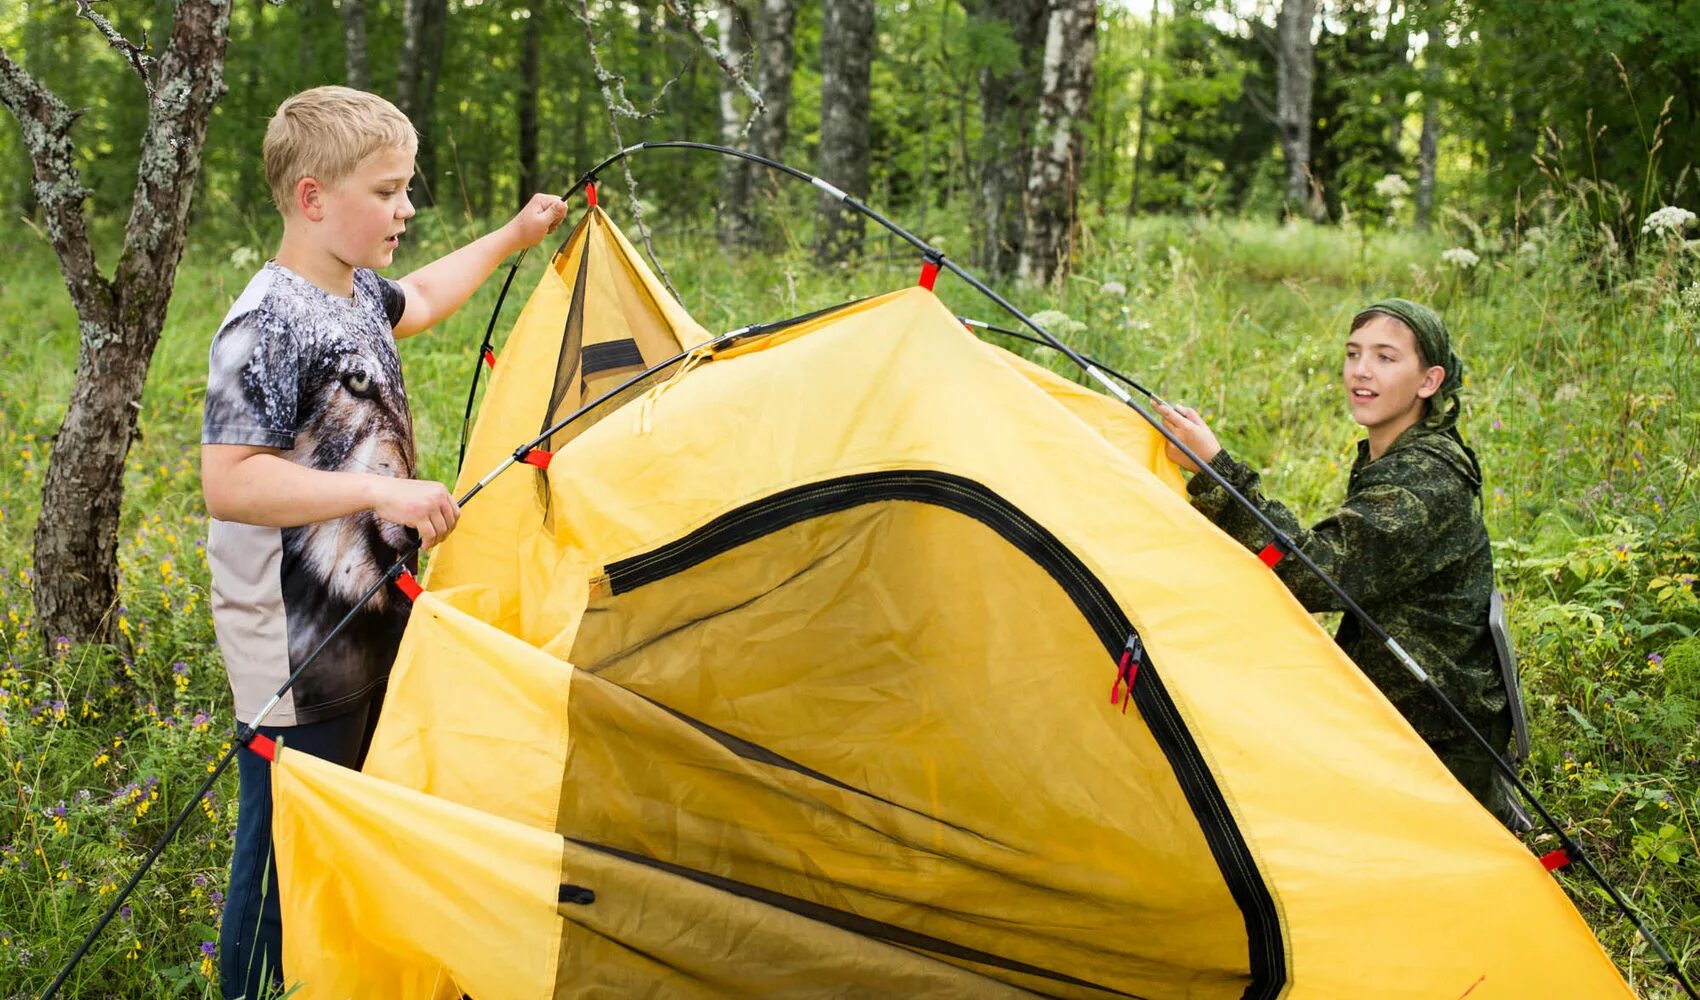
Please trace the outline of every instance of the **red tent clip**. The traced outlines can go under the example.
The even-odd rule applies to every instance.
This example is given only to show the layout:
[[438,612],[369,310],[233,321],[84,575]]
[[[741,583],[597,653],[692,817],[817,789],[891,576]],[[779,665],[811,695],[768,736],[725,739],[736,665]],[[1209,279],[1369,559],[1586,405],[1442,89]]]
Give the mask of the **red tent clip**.
[[496,363],[496,358],[491,348],[485,347],[482,354],[482,359],[487,366],[493,370]]
[[533,448],[526,451],[520,458],[521,462],[532,465],[540,469],[547,470],[553,457],[553,452]]
[[[1111,705],[1120,704],[1124,715],[1127,709],[1127,704],[1132,701],[1134,686],[1139,667],[1139,658],[1144,651],[1137,635],[1132,635],[1129,640],[1118,662],[1118,670],[1116,679],[1112,686]],[[1126,688],[1125,700],[1121,694],[1121,687],[1125,682]]]
[[248,744],[249,749],[263,759],[269,762],[275,761],[276,744],[272,739],[262,734],[254,733]]
[[918,283],[920,287],[933,290],[940,267],[940,262],[936,259],[930,257],[924,260]]
[[403,569],[394,581],[397,587],[411,600],[416,600],[423,592],[423,588],[409,570]]
[[1556,871],[1571,864],[1574,860],[1564,848],[1558,848],[1542,856],[1540,861],[1544,869],[1550,872]]
[[1258,557],[1267,567],[1273,568],[1285,554],[1285,549],[1275,541],[1271,541],[1259,552]]
[[593,208],[597,206],[597,188],[595,182],[588,182],[585,187],[585,195],[587,200],[588,206]]

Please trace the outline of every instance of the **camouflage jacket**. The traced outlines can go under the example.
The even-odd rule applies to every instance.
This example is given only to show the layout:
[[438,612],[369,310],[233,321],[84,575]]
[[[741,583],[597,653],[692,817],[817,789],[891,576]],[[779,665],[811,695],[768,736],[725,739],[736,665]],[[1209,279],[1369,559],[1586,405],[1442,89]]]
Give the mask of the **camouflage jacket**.
[[[1478,729],[1497,744],[1508,732],[1510,714],[1487,621],[1494,575],[1489,540],[1477,504],[1481,484],[1476,465],[1453,437],[1417,426],[1405,431],[1379,459],[1370,460],[1367,442],[1360,442],[1343,504],[1333,513],[1306,530],[1287,507],[1262,495],[1258,473],[1221,451],[1209,464],[1249,500],[1409,652]],[[1336,632],[1336,641],[1430,744],[1454,741],[1464,733],[1452,715],[1348,612]],[[1266,530],[1208,476],[1196,475],[1188,486],[1193,505],[1243,545],[1258,551],[1271,541]],[[1274,570],[1308,611],[1344,611],[1341,601],[1296,559],[1286,558]]]

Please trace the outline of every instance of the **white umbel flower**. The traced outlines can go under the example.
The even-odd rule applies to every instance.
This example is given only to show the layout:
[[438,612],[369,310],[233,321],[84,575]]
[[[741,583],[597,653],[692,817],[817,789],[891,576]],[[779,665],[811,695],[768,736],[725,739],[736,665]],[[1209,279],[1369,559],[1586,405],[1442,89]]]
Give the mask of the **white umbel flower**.
[[1678,233],[1694,224],[1697,218],[1694,212],[1675,206],[1664,206],[1648,216],[1642,228],[1642,233]]
[[1397,174],[1389,173],[1373,184],[1375,192],[1385,198],[1402,198],[1410,193],[1410,187],[1403,177]]
[[1114,280],[1110,280],[1104,282],[1101,286],[1101,290],[1104,294],[1116,297],[1121,297],[1127,295],[1127,287],[1122,282]]
[[1461,269],[1474,268],[1480,261],[1479,255],[1468,249],[1463,247],[1455,247],[1444,251],[1441,255],[1441,259],[1445,263]]

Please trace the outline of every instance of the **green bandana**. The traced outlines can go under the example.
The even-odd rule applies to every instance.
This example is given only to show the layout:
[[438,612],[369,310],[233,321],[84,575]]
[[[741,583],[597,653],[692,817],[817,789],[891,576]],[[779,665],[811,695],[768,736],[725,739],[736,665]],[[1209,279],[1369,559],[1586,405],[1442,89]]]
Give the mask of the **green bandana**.
[[1354,328],[1370,314],[1384,314],[1399,320],[1413,331],[1425,364],[1442,366],[1446,371],[1443,383],[1430,401],[1427,415],[1422,422],[1423,426],[1437,432],[1450,432],[1455,438],[1460,406],[1457,396],[1462,384],[1463,362],[1452,350],[1448,330],[1440,315],[1428,307],[1400,298],[1388,298],[1362,309],[1353,320]]

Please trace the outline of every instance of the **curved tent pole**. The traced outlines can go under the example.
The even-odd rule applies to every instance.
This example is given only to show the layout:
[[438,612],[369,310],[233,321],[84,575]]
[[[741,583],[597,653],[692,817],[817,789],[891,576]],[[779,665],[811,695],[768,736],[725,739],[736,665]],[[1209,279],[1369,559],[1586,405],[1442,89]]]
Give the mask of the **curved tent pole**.
[[[564,198],[593,183],[598,172],[620,159],[647,148],[685,148],[705,150],[752,161],[806,181],[867,216],[921,251],[928,264],[944,267],[1005,309],[1038,335],[1039,342],[1060,352],[1148,422],[1167,442],[1192,461],[1270,533],[1277,556],[1292,554],[1357,617],[1490,753],[1496,765],[1560,839],[1563,862],[1580,862],[1658,955],[1690,998],[1700,997],[1668,950],[1524,783],[1512,768],[1402,647],[1329,576],[1289,540],[1259,509],[1178,439],[1091,360],[1054,336],[1015,306],[930,245],[831,184],[789,166],[752,153],[705,143],[673,141],[635,144],[607,158],[578,179]],[[416,544],[375,582],[248,723],[241,725],[230,747],[115,899],[42,995],[42,1000],[53,998],[98,937],[242,747],[251,744],[259,734],[257,727],[329,644],[383,585],[393,582],[412,593],[418,586],[407,569],[407,561],[420,551]],[[523,462],[555,433],[628,387],[697,351],[731,339],[788,325],[789,321],[740,328],[689,349],[632,377],[543,431],[478,481],[456,504],[464,507],[493,479],[512,465]],[[485,335],[486,349],[507,290],[525,255],[522,251],[510,268]],[[1161,399],[1126,376],[1115,374],[1150,399]],[[1027,335],[996,329],[1026,339]]]
[[[258,711],[252,721],[240,725],[224,755],[212,767],[209,774],[160,838],[44,992],[39,1000],[52,1000],[140,882],[243,747],[260,737],[258,727],[323,651],[343,631],[367,602],[386,584],[395,584],[411,595],[410,587],[417,587],[408,569],[408,562],[422,550],[416,543],[375,581]],[[468,490],[456,503],[463,508],[498,475],[515,464],[522,463],[550,437],[616,395],[696,352],[737,337],[770,331],[791,324],[791,319],[749,326],[730,331],[680,353],[633,376],[544,430],[540,435],[518,449]]]
[[[753,162],[803,181],[867,217],[918,250],[929,266],[945,268],[1008,312],[1036,335],[1037,342],[1060,352],[1117,399],[1135,411],[1165,439],[1262,526],[1272,539],[1262,555],[1268,566],[1289,554],[1341,601],[1344,607],[1392,653],[1411,675],[1431,693],[1476,742],[1489,751],[1496,767],[1560,840],[1560,849],[1543,858],[1553,868],[1579,862],[1642,936],[1691,999],[1700,1000],[1700,996],[1666,947],[1524,782],[1503,755],[1479,732],[1413,657],[1334,580],[1311,559],[1264,514],[1218,472],[1203,461],[1093,361],[1046,330],[1024,312],[925,241],[896,224],[855,197],[820,178],[759,154],[715,144],[675,140],[637,143],[607,157],[577,179],[564,198],[593,183],[600,172],[616,162],[646,149],[690,149],[710,152]],[[1157,395],[1118,373],[1118,377],[1154,402],[1163,403]]]

